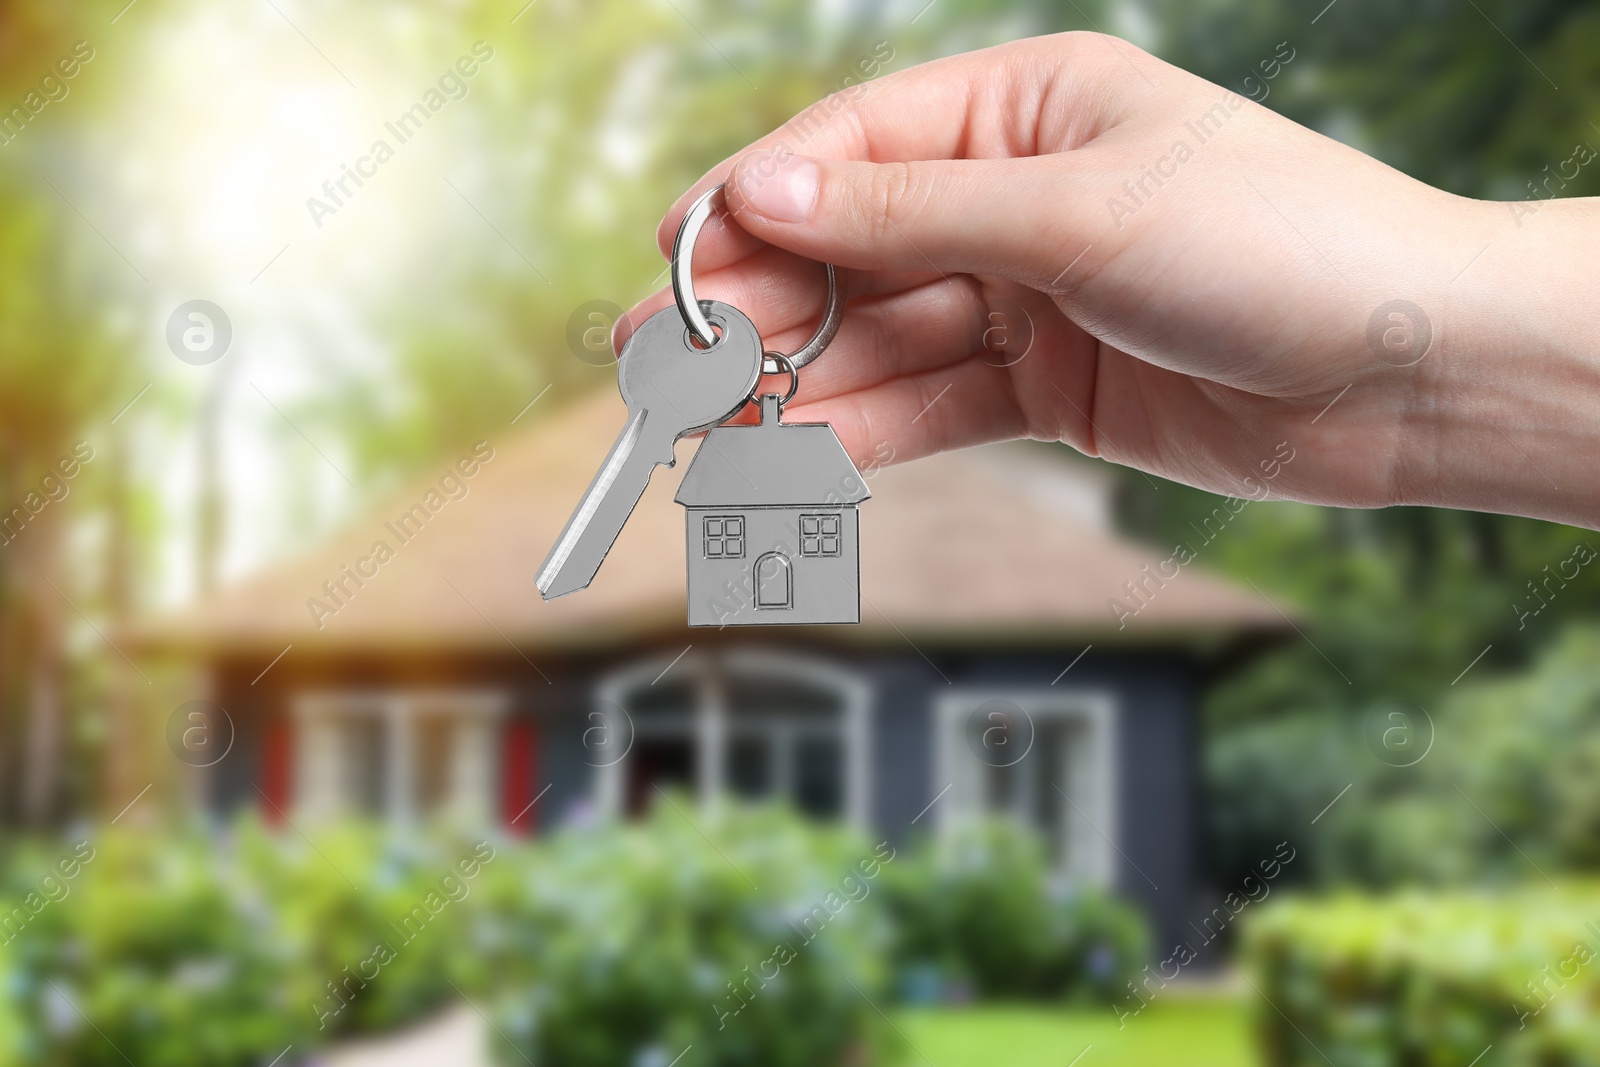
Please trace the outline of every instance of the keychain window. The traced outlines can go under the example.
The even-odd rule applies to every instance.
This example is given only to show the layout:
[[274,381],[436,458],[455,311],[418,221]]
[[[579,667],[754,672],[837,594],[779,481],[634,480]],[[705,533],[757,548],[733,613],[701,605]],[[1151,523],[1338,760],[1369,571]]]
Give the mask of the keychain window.
[[704,519],[704,553],[706,558],[742,558],[744,554],[744,519],[738,516],[714,516]]
[[801,552],[802,556],[837,557],[840,553],[840,516],[836,513],[831,514],[808,514],[800,516]]

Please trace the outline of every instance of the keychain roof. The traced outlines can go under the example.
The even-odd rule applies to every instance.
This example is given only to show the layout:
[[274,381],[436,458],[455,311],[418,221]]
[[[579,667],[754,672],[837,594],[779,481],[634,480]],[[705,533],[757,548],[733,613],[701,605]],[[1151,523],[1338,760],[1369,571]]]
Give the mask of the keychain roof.
[[[722,425],[709,431],[680,483],[675,500],[686,507],[817,505],[821,506],[855,505],[871,496],[864,482],[829,423],[780,423],[780,397],[770,394],[762,397],[762,420],[754,425]],[[730,456],[739,455],[737,466]]]

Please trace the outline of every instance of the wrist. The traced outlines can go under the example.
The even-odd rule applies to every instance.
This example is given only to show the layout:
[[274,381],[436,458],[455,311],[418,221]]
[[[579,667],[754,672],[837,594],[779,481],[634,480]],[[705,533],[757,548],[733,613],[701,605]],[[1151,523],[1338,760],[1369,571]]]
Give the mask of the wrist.
[[1514,513],[1600,529],[1600,292],[1593,280],[1593,250],[1600,237],[1600,199],[1510,203],[1455,201],[1452,245],[1466,250],[1460,275],[1438,290],[1433,349],[1426,355],[1408,406],[1401,476],[1396,479],[1396,502]]

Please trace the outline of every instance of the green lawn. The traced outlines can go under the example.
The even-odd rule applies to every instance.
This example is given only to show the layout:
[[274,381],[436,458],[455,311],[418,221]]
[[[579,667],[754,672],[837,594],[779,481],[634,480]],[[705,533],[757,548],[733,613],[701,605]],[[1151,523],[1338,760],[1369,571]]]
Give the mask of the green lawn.
[[1236,1000],[1215,997],[1189,998],[1155,1002],[1121,1029],[1111,1009],[1062,1009],[986,1006],[905,1011],[896,1015],[896,1024],[915,1047],[904,1060],[909,1067],[1005,1067],[1066,1067],[1089,1046],[1076,1067],[1256,1067],[1244,1006]]

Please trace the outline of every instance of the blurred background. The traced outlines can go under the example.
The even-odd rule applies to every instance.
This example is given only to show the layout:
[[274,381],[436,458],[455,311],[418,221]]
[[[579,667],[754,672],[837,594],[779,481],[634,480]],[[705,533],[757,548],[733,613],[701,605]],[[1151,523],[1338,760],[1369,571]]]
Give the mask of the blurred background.
[[[863,470],[861,627],[691,632],[684,625],[682,514],[670,498],[694,445],[657,479],[591,590],[546,606],[532,576],[623,420],[607,336],[619,311],[666,283],[655,223],[703,169],[828,95],[941,55],[1061,29],[1108,31],[1452,192],[1504,200],[1519,225],[1536,225],[1540,199],[1600,194],[1600,5],[1529,0],[1169,0],[534,0],[530,3],[118,0],[68,5],[27,0],[0,11],[0,1064],[882,1065],[1600,1065],[1600,574],[1595,533],[1526,520],[1425,509],[1356,512],[1224,499],[1079,457],[1063,446],[1017,444]],[[1028,358],[1026,323],[997,322],[995,362]]]

